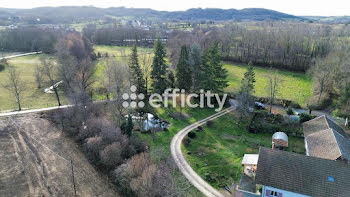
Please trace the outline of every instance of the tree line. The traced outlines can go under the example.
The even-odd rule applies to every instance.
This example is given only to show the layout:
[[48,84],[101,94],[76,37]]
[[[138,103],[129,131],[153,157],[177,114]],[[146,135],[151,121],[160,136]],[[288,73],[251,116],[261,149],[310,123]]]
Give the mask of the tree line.
[[108,45],[127,46],[131,46],[137,41],[139,46],[152,47],[157,37],[166,38],[165,30],[161,29],[147,28],[149,29],[136,28],[129,26],[119,26],[113,25],[115,26],[97,28],[95,24],[88,24],[83,30],[83,34],[88,38],[95,44],[102,45]]
[[340,26],[297,22],[299,23],[287,22],[264,22],[238,23],[231,23],[227,22],[222,24],[222,27],[195,28],[192,32],[174,32],[169,35],[168,46],[171,53],[170,56],[172,60],[177,59],[179,52],[179,47],[184,43],[196,43],[204,49],[208,48],[212,40],[218,41],[223,60],[243,63],[247,63],[251,62],[255,65],[302,72],[306,72],[314,64],[316,59],[325,57],[338,42],[333,38],[345,38],[350,35],[350,30],[348,26]]
[[57,30],[32,27],[18,27],[20,28],[0,30],[0,49],[3,51],[18,51],[23,52],[42,51],[46,53],[53,53],[55,48],[56,41],[65,33]]

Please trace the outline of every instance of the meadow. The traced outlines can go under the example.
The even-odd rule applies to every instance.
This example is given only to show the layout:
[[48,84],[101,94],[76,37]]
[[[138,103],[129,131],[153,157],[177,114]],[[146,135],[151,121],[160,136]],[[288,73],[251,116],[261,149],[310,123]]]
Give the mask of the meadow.
[[[20,77],[25,83],[25,90],[21,99],[21,103],[23,110],[27,109],[31,109],[47,107],[57,106],[57,102],[56,98],[54,94],[47,94],[43,92],[45,88],[49,87],[49,85],[44,83],[42,88],[38,89],[36,84],[34,75],[35,71],[35,68],[40,62],[39,58],[45,54],[40,55],[36,55],[15,58],[8,60],[9,64],[16,67],[20,73]],[[8,80],[6,73],[6,68],[0,72],[0,111],[11,111],[17,109],[17,105],[16,100],[13,94],[6,89],[4,87]],[[67,99],[64,98],[62,90],[60,92],[62,104],[68,104]]]
[[[311,77],[306,74],[287,71],[278,70],[277,73],[280,82],[278,86],[277,98],[285,99],[293,101],[300,104],[302,107],[306,107],[307,100],[312,94],[312,81]],[[241,82],[242,77],[243,78],[244,74],[247,70],[247,66],[229,63],[225,63],[224,66],[228,72],[228,76],[227,78],[229,86],[226,89],[227,92],[234,93],[238,93],[240,88]],[[254,67],[256,83],[255,84],[255,95],[259,97],[268,97],[268,90],[267,88],[268,80],[267,76],[272,74],[270,69],[266,68],[258,67]]]
[[[36,84],[34,75],[35,71],[35,67],[40,64],[40,57],[46,54],[42,54],[40,55],[36,55],[21,57],[10,59],[8,61],[9,64],[16,67],[20,73],[21,78],[26,83],[26,88],[21,99],[21,104],[23,110],[57,106],[56,98],[54,94],[48,94],[44,93],[44,89],[48,87],[48,84],[43,84],[42,88],[38,89]],[[0,72],[0,112],[12,111],[17,109],[17,104],[15,98],[11,92],[4,88],[7,80],[6,69]],[[110,58],[114,58],[120,61],[126,62],[131,52],[131,47],[124,47],[104,46],[100,45],[95,47],[95,53],[99,52],[102,54],[108,53]],[[99,85],[98,81],[98,77],[103,77],[103,69],[104,65],[103,58],[102,58],[95,62],[97,64],[96,69],[95,79],[96,83],[95,86]],[[139,48],[139,54],[150,54],[153,50],[149,48]],[[62,91],[59,91],[62,104],[68,104],[68,100],[64,96]],[[5,56],[16,54],[18,54],[14,52],[2,52],[0,55]],[[104,98],[96,94],[94,98],[97,100]]]

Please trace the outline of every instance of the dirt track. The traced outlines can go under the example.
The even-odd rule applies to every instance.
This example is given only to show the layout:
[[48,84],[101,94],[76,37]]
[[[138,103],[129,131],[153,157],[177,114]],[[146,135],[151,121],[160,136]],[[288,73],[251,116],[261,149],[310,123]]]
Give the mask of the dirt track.
[[73,160],[74,166],[74,172],[76,184],[77,196],[87,197],[90,196],[118,196],[118,194],[112,189],[106,178],[101,176],[89,163],[77,145],[69,138],[64,136],[63,133],[48,121],[34,114],[8,119],[10,118],[0,118],[0,197],[25,196],[74,196],[74,192],[72,184],[72,172],[70,160]]

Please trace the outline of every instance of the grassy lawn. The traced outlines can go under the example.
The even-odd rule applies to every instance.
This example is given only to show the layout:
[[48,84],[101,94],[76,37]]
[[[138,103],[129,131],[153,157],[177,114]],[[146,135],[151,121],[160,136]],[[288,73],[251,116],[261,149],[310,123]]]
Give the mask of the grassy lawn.
[[[245,153],[259,153],[259,146],[271,147],[271,134],[262,134],[264,133],[254,134],[250,133],[242,126],[237,124],[237,118],[232,114],[227,114],[215,120],[213,126],[209,128],[205,126],[203,131],[196,131],[197,137],[191,140],[190,146],[183,147],[183,152],[187,160],[193,169],[205,180],[211,184],[214,188],[221,188],[226,185],[229,185],[233,182],[238,183],[240,179],[242,171],[241,162]],[[289,137],[289,141],[290,147],[294,146],[295,147],[304,147],[304,140],[301,138]]]
[[170,122],[170,124],[169,131],[164,131],[155,133],[154,135],[148,134],[141,134],[141,137],[147,141],[149,143],[150,147],[161,147],[165,149],[170,155],[170,142],[174,135],[187,126],[195,122],[205,118],[215,113],[214,109],[199,109],[201,108],[195,109],[187,108],[183,109],[183,113],[187,114],[188,116],[189,117],[181,120],[173,119],[170,115],[175,112],[179,112],[179,109],[171,108],[157,108],[157,114],[159,118],[164,119]]
[[[34,75],[35,66],[40,64],[39,57],[43,55],[35,55],[31,56],[20,57],[8,60],[8,64],[15,66],[20,72],[21,79],[25,81],[26,86],[26,90],[23,94],[22,99],[22,109],[31,109],[47,107],[56,106],[57,104],[56,98],[54,94],[48,94],[44,93],[44,89],[49,86],[45,84],[43,88],[39,89],[38,90]],[[3,87],[8,80],[6,74],[6,69],[0,72],[0,111],[5,111],[10,110],[17,109],[17,104],[14,96],[8,90]],[[62,103],[65,104],[67,103],[66,99],[63,97],[63,93],[60,91]]]
[[[279,78],[282,82],[279,86],[277,97],[293,101],[305,107],[308,97],[312,95],[312,79],[307,75],[302,73],[298,73],[286,71],[278,71]],[[234,93],[238,92],[241,84],[241,80],[247,70],[247,66],[227,64],[227,62],[224,66],[228,71],[228,75],[229,87],[227,87],[226,91]],[[256,96],[263,97],[267,97],[268,93],[266,89],[268,82],[266,76],[270,74],[270,70],[266,68],[255,67],[255,76],[256,81],[255,86]]]
[[[118,60],[120,57],[120,60],[127,60],[129,55],[131,54],[131,49],[132,47],[117,46],[101,45],[95,45],[94,48],[96,54],[99,52],[103,55],[108,52],[109,56],[115,56]],[[153,48],[150,48],[138,47],[138,55],[147,54],[153,53]]]

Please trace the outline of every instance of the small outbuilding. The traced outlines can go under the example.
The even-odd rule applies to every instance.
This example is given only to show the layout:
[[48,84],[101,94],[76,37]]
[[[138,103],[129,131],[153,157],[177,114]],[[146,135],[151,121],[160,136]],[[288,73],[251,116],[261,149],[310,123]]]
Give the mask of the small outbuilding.
[[272,139],[272,149],[276,149],[283,150],[288,147],[288,136],[283,132],[277,132],[273,134]]
[[259,154],[245,154],[243,158],[242,163],[244,174],[245,174],[250,177],[256,176],[255,175],[255,173],[257,169],[258,160],[259,156]]

